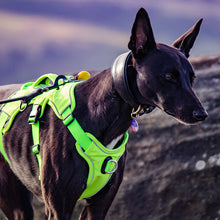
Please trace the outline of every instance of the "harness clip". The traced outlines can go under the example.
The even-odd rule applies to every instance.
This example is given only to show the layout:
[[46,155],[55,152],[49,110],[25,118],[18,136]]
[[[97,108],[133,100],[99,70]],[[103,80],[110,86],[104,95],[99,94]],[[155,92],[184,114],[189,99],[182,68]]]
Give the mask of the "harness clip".
[[39,149],[40,145],[38,144],[34,145],[32,147],[32,152],[36,154],[40,153],[39,152]]
[[39,105],[33,105],[33,107],[31,113],[30,113],[28,121],[29,121],[29,124],[33,124],[37,122],[40,116],[41,110],[41,106]]

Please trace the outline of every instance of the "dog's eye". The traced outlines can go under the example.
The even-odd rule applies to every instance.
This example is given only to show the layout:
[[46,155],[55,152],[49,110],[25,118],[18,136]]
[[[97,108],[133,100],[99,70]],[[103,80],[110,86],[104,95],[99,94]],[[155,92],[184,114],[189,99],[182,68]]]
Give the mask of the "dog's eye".
[[176,82],[176,78],[174,74],[170,73],[166,73],[165,76],[166,80]]
[[193,85],[196,78],[197,77],[193,74],[190,74],[190,83]]
[[194,75],[191,79],[191,83],[193,84],[195,80],[196,77]]

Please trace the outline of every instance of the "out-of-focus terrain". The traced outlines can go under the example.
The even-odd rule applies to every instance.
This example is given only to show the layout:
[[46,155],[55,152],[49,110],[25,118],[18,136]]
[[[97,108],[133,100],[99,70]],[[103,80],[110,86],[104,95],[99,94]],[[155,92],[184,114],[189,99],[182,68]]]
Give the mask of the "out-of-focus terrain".
[[51,72],[61,74],[74,72],[86,69],[95,70],[101,70],[112,65],[115,58],[121,53],[126,52],[132,26],[136,13],[140,7],[144,7],[149,14],[156,41],[168,44],[171,44],[193,25],[199,18],[204,18],[201,28],[199,36],[191,52],[192,57],[219,53],[220,49],[219,39],[220,33],[219,23],[220,17],[220,4],[219,0],[198,0],[194,1],[188,0],[183,1],[181,0],[141,0],[137,1],[129,0],[110,0],[106,1],[96,0],[19,0],[9,1],[0,1],[0,85],[12,83],[22,83],[38,78],[40,75]]
[[[106,218],[108,220],[112,219],[123,220],[177,220],[212,220],[220,218],[220,55],[213,56],[193,58],[191,61],[194,67],[197,77],[194,87],[197,94],[208,112],[209,116],[205,121],[196,125],[184,125],[177,122],[176,120],[159,110],[153,112],[138,119],[140,130],[137,134],[130,131],[130,139],[127,146],[128,154],[123,182]],[[43,219],[44,207],[35,201],[35,220]],[[72,219],[78,219],[79,214],[84,202],[79,202],[76,207]]]
[[196,82],[194,87],[197,94],[207,110],[209,115],[205,122],[196,125],[188,126],[180,124],[174,119],[159,110],[156,111],[139,119],[140,130],[137,134],[131,133],[128,145],[128,154],[124,180],[108,215],[107,220],[113,219],[122,220],[126,219],[133,220],[195,220],[209,220],[220,219],[220,55],[218,56],[202,57],[191,59],[192,63],[196,72]]
[[[149,14],[157,42],[170,44],[186,31],[200,18],[204,18],[200,33],[191,53],[192,57],[191,61],[193,65],[197,76],[194,87],[196,92],[210,115],[205,122],[191,126],[179,124],[175,119],[158,110],[139,118],[140,131],[135,134],[130,131],[130,139],[127,147],[128,153],[126,168],[123,182],[113,203],[106,219],[125,220],[216,220],[220,219],[220,55],[210,56],[220,52],[219,35],[220,4],[218,0],[199,0],[195,1],[169,0],[165,1],[143,0],[138,1],[128,0],[117,1],[81,0],[72,1],[66,0],[49,1],[21,0],[11,1],[0,1],[0,85],[12,83],[23,83],[37,78],[41,75],[50,72],[61,74],[74,72],[87,69],[92,70],[99,70],[110,67],[117,55],[126,51],[131,29],[137,10],[141,7],[146,8]],[[42,220],[43,206],[35,202],[35,220]],[[80,202],[76,208],[72,219],[76,219],[84,202]]]

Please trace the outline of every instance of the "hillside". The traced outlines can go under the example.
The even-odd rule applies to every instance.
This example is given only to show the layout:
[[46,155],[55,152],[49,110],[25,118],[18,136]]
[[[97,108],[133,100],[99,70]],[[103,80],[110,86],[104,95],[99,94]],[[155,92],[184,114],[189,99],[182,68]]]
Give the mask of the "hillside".
[[[220,114],[220,55],[214,56],[193,58],[191,61],[195,69],[197,78],[194,88],[208,112],[209,116],[206,121],[197,125],[189,126],[183,125],[161,111],[157,110],[150,114],[139,118],[140,131],[135,134],[130,131],[130,139],[127,147],[128,153],[124,178],[123,182],[115,199],[106,219],[125,220],[197,220],[216,220],[220,218]],[[35,201],[35,220],[43,219],[42,214],[45,209]],[[73,220],[78,219],[78,214],[84,202],[80,202],[77,206],[73,215]]]
[[191,126],[187,126],[180,124],[175,120],[158,110],[146,116],[140,118],[140,132],[136,134],[131,133],[128,148],[128,156],[124,180],[117,197],[109,213],[107,220],[113,219],[122,220],[128,219],[131,220],[190,220],[207,220],[220,218],[220,115],[220,56],[197,58],[191,60],[196,71],[197,76],[195,86],[195,90],[208,112],[209,116],[206,121],[200,124]]
[[54,1],[48,0],[18,0],[12,1],[8,1],[0,1],[0,85],[12,83],[23,83],[38,78],[40,75],[51,72],[61,74],[74,72],[87,69],[92,70],[101,70],[110,67],[117,56],[121,53],[126,52],[132,25],[137,11],[140,7],[144,7],[148,11],[153,29],[156,41],[170,45],[182,34],[186,31],[200,18],[204,18],[200,33],[191,53],[191,56],[206,55],[220,52],[219,36],[220,36],[219,22],[220,16],[219,12],[220,6],[219,0],[198,0],[194,1],[188,0],[183,1],[179,0],[160,0],[156,1],[152,0],[144,1],[123,0],[119,1],[115,0],[104,1],[96,0],[58,0]]

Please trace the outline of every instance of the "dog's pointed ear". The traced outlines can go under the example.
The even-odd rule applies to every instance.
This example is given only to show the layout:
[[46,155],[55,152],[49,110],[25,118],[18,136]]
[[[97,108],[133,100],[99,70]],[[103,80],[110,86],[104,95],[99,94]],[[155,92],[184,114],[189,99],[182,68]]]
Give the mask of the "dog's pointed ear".
[[140,58],[146,55],[148,52],[156,47],[156,43],[154,37],[153,32],[150,21],[149,17],[145,9],[141,8],[138,12],[135,19],[132,29],[131,33],[130,42],[128,43],[128,47],[132,52],[134,57],[136,58]]
[[204,19],[201,19],[197,21],[195,25],[191,28],[184,34],[173,43],[173,46],[181,50],[185,55],[188,59],[190,50],[192,48],[198,34],[200,29],[201,24],[203,20]]

